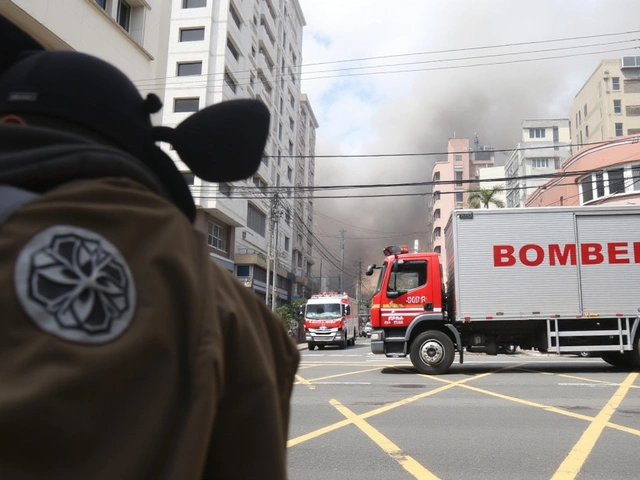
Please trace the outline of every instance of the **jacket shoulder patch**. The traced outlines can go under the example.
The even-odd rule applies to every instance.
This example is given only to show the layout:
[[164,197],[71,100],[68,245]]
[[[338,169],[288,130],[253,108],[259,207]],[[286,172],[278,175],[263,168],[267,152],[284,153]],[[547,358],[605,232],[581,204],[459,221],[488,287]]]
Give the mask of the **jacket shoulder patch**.
[[18,257],[14,274],[16,292],[23,309],[38,327],[47,332],[65,340],[79,343],[100,344],[114,340],[122,334],[131,323],[136,306],[136,291],[132,275],[125,259],[115,246],[99,234],[79,227],[60,225],[46,229],[34,236],[23,248]]

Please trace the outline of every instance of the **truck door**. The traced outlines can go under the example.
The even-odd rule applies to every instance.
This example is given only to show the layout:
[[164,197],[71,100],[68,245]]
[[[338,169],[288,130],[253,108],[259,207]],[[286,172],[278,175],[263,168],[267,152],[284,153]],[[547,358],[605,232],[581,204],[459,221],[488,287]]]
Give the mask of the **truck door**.
[[640,305],[638,290],[640,283],[640,231],[640,214],[620,213],[612,212],[606,215],[576,214],[578,241],[582,248],[578,249],[580,272],[580,291],[583,314],[596,313],[603,315],[619,313],[636,316]]
[[397,326],[408,326],[417,315],[425,312],[425,305],[430,303],[433,309],[433,296],[431,283],[437,284],[439,289],[439,278],[430,283],[428,276],[428,260],[395,260],[392,266],[385,294],[388,303],[382,305],[382,327]]

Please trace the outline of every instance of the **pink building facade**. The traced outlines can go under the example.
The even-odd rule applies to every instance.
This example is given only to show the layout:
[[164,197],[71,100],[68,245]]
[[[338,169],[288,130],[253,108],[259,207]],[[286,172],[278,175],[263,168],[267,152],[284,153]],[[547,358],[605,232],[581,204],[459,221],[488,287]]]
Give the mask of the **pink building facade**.
[[596,144],[582,149],[563,163],[558,174],[565,174],[561,177],[550,180],[534,191],[527,199],[526,207],[597,205],[617,205],[640,204],[640,136],[634,135]]

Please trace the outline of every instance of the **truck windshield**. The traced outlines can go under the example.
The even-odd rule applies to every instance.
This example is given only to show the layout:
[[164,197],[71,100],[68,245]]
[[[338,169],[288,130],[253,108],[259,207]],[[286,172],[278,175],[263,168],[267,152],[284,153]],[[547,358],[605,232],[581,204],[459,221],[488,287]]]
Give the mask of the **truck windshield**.
[[341,318],[342,314],[341,304],[337,303],[331,304],[307,304],[306,311],[306,319],[332,319]]
[[385,261],[380,270],[380,271],[378,279],[374,293],[374,295],[379,292],[380,292],[381,288],[382,281],[385,275],[386,270],[388,265]]

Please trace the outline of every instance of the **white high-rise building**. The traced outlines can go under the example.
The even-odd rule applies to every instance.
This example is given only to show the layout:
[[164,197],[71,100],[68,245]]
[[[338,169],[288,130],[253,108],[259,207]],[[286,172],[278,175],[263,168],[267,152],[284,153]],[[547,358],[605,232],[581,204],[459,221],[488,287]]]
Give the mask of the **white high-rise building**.
[[197,110],[209,105],[237,98],[254,98],[263,101],[271,113],[271,130],[262,164],[252,179],[225,184],[210,183],[194,177],[172,152],[168,150],[190,184],[198,207],[196,226],[207,233],[211,257],[225,266],[251,288],[271,303],[269,296],[275,292],[277,305],[304,294],[311,267],[312,249],[313,202],[304,194],[294,196],[294,187],[313,185],[313,159],[301,155],[313,156],[315,149],[315,130],[318,126],[308,101],[300,91],[300,70],[304,17],[297,0],[172,0],[163,120],[165,126],[175,126]]
[[[164,94],[164,79],[167,67],[166,63],[171,6],[163,0],[0,0],[0,13],[23,29],[48,49],[65,50],[74,50],[90,54],[109,62],[124,72],[136,85],[144,86],[143,94],[153,92],[162,98]],[[156,114],[155,123],[159,123],[160,116]]]
[[571,155],[571,145],[569,119],[562,118],[560,119],[531,119],[522,121],[522,137],[505,166],[506,186],[506,207],[524,207],[528,196],[539,186],[548,181],[549,177],[537,177],[560,170],[562,162]]

